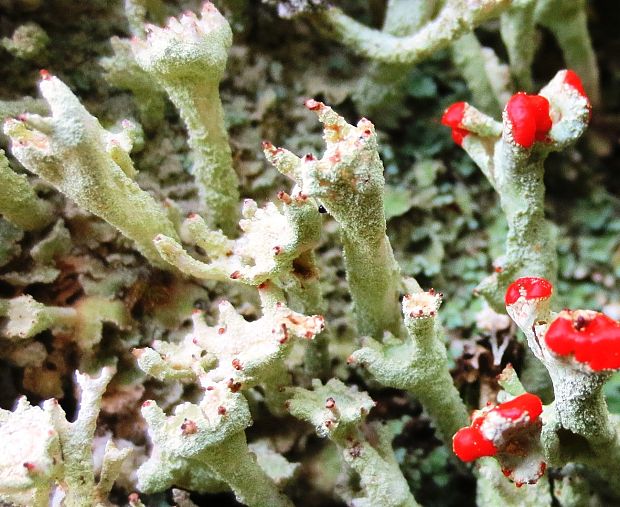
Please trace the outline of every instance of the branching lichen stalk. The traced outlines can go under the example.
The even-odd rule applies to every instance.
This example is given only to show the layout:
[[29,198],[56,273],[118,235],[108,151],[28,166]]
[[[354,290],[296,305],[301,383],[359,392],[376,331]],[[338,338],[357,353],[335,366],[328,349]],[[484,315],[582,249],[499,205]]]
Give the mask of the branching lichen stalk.
[[420,291],[406,296],[403,300],[403,313],[409,338],[404,341],[397,339],[388,340],[384,343],[369,339],[364,341],[365,347],[353,353],[349,360],[366,368],[381,384],[411,392],[422,404],[429,414],[441,437],[451,447],[452,437],[458,429],[467,424],[468,418],[467,410],[454,384],[448,368],[447,356],[441,325],[437,317],[437,311],[441,302],[441,295],[433,291],[425,292]]
[[356,126],[350,125],[330,107],[310,99],[305,105],[317,114],[324,127],[324,137],[327,147],[324,156],[318,160],[312,155],[306,155],[303,159],[282,148],[276,148],[268,142],[265,146],[265,155],[279,171],[295,180],[302,193],[317,198],[340,225],[348,283],[355,308],[358,330],[361,334],[381,338],[385,330],[400,336],[401,320],[398,308],[398,299],[401,286],[400,274],[387,236],[383,201],[384,187],[383,166],[377,151],[376,135],[372,123],[365,119],[360,120]]
[[205,2],[199,18],[191,12],[185,14],[178,19],[172,17],[164,29],[151,25],[146,26],[147,36],[145,40],[133,39],[133,51],[139,65],[161,85],[177,108],[187,127],[193,159],[192,169],[204,208],[201,210],[212,227],[218,227],[228,234],[234,234],[237,222],[239,194],[237,176],[233,168],[232,159],[219,91],[219,84],[225,70],[228,50],[232,43],[232,31],[227,21],[210,2]]
[[[474,32],[464,34],[453,43],[450,48],[454,65],[458,68],[466,83],[472,95],[473,102],[489,115],[495,116],[500,114],[503,95],[505,91],[505,82],[504,69],[497,57],[491,49],[482,47]],[[488,62],[491,58],[494,62]]]
[[[405,93],[404,86],[407,75],[412,66],[408,63],[393,63],[371,62],[364,76],[360,79],[359,83],[353,93],[353,99],[362,113],[372,118],[375,123],[385,122],[384,118],[389,117],[389,113],[397,114],[397,110],[401,108],[401,104]],[[435,0],[389,0],[386,5],[385,18],[382,31],[395,36],[408,36],[414,33],[426,22],[431,18],[435,7]]]
[[511,0],[449,0],[434,19],[412,35],[399,37],[366,26],[354,20],[335,7],[327,9],[320,17],[321,21],[331,33],[334,38],[358,54],[374,60],[389,63],[404,63],[412,65],[427,58],[440,49],[445,47],[462,35],[472,30],[486,20],[496,16],[510,5]]
[[292,502],[278,490],[271,478],[260,468],[254,455],[248,452],[245,434],[241,432],[221,445],[205,451],[204,458],[208,463],[215,477],[223,481],[232,489],[238,501],[251,507],[294,507]]
[[255,458],[249,451],[243,431],[251,422],[248,406],[243,395],[231,391],[226,384],[205,382],[205,395],[199,404],[184,403],[176,407],[173,415],[168,416],[151,400],[143,404],[142,412],[149,426],[149,431],[154,447],[150,457],[138,470],[138,488],[148,492],[160,491],[180,482],[187,481],[187,477],[208,470],[211,474],[209,481],[220,481],[228,485],[234,492],[238,500],[251,507],[292,507],[292,503],[280,492],[274,482],[258,465]]
[[[444,116],[444,123],[453,126],[453,137],[465,150],[480,168],[498,194],[508,225],[504,256],[496,260],[495,273],[484,280],[476,289],[497,312],[503,311],[503,297],[509,283],[520,276],[540,276],[554,281],[557,273],[556,231],[554,226],[544,218],[544,161],[550,152],[558,151],[575,142],[588,126],[590,106],[588,100],[570,81],[572,74],[567,71],[560,71],[538,96],[515,95],[504,111],[502,125],[468,104],[459,103],[451,107]],[[548,112],[536,113],[527,105],[532,100],[547,103]],[[539,119],[545,123],[546,132],[536,131]],[[450,118],[455,113],[454,124]],[[536,141],[535,135],[543,136]],[[511,117],[512,111],[517,116]]]
[[533,87],[531,68],[537,46],[534,42],[536,38],[534,10],[536,6],[536,0],[516,0],[511,7],[500,16],[501,36],[508,53],[510,65],[510,72],[514,79],[517,89],[530,92]]
[[562,50],[566,66],[572,69],[580,75],[592,103],[595,107],[599,105],[601,101],[600,83],[598,66],[587,25],[586,0],[574,0],[569,2],[562,0],[538,0],[536,4],[535,17],[537,22],[552,32]]
[[391,507],[414,507],[418,505],[413,497],[396,461],[391,444],[392,436],[386,427],[376,427],[368,428],[367,433],[375,433],[374,444],[369,441],[361,427],[365,417],[375,404],[366,392],[358,392],[356,388],[349,388],[337,379],[332,379],[323,386],[319,380],[313,381],[313,391],[293,387],[288,391],[292,397],[287,404],[288,408],[292,415],[314,425],[317,434],[322,437],[327,437],[337,445],[346,463],[359,474],[361,486],[365,497],[359,500],[368,505]]
[[11,150],[14,156],[29,170],[35,173],[72,199],[81,207],[104,219],[134,241],[139,251],[156,266],[170,269],[159,255],[152,243],[153,238],[161,233],[177,238],[176,231],[160,205],[146,192],[142,190],[126,173],[132,174],[135,170],[127,152],[123,148],[125,134],[121,134],[118,138],[101,127],[97,119],[89,114],[69,88],[57,78],[44,73],[39,89],[51,107],[52,117],[45,117],[29,114],[21,116],[19,120],[10,120],[5,123],[4,131],[12,140]]
[[546,336],[548,330],[556,315],[549,310],[549,297],[543,299],[529,298],[526,294],[507,305],[507,311],[526,336],[530,349],[548,370],[552,380],[555,398],[550,410],[546,410],[543,417],[543,427],[541,439],[547,461],[554,466],[562,466],[570,462],[582,463],[589,466],[609,483],[615,494],[620,494],[620,439],[611,419],[602,389],[604,384],[610,378],[610,373],[605,371],[593,371],[569,358],[556,355],[548,346]]
[[238,179],[232,167],[232,156],[224,121],[224,115],[218,89],[220,85],[203,78],[192,86],[188,83],[182,87],[167,87],[168,95],[179,111],[188,129],[188,143],[192,151],[193,161],[192,170],[197,182],[205,209],[204,213],[209,223],[220,228],[231,235],[235,230],[238,213],[239,195],[237,189]]

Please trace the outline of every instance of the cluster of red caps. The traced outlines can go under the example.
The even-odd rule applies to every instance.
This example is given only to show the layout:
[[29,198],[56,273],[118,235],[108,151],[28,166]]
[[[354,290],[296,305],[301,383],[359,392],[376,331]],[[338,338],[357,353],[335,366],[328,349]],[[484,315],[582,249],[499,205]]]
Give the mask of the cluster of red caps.
[[[555,318],[548,327],[544,337],[545,342],[550,351],[558,356],[571,357],[594,372],[620,369],[620,323],[603,313],[587,310],[563,310]],[[542,401],[534,394],[526,393],[491,409],[484,409],[474,418],[470,427],[462,428],[453,436],[453,448],[456,455],[466,463],[484,456],[494,456],[499,452],[495,442],[484,435],[485,422],[490,425],[491,415],[499,415],[505,421],[518,421],[527,413],[530,422],[535,422],[542,412]],[[516,280],[509,286],[505,294],[505,302],[507,307],[517,304],[537,303],[549,299],[553,292],[553,286],[547,279],[536,277],[524,277]]]
[[[558,356],[572,356],[576,362],[586,365],[593,371],[612,370],[620,369],[620,323],[603,313],[587,310],[563,310],[555,318],[548,327],[544,337],[547,347]],[[520,298],[530,301],[547,299],[551,297],[553,287],[551,283],[544,278],[524,277],[515,281],[508,287],[505,297],[506,306],[514,305]]]
[[[549,114],[549,101],[541,95],[532,95],[520,92],[511,97],[506,106],[506,112],[512,128],[512,135],[515,143],[524,148],[530,148],[536,142],[545,141],[552,126],[552,120]],[[466,102],[456,102],[446,109],[441,120],[442,124],[451,128],[453,141],[460,146],[467,135],[471,133],[462,123],[468,106]],[[566,70],[564,78],[564,82],[576,90],[579,94],[588,99],[579,76],[573,70]]]
[[459,430],[453,437],[453,451],[463,462],[470,462],[484,456],[495,456],[498,451],[495,442],[484,435],[483,428],[486,422],[492,424],[493,416],[500,416],[500,420],[508,423],[520,421],[527,415],[529,423],[535,423],[538,419],[542,412],[542,402],[535,394],[525,393],[507,402],[498,405],[490,409],[483,410],[473,420],[470,426]]

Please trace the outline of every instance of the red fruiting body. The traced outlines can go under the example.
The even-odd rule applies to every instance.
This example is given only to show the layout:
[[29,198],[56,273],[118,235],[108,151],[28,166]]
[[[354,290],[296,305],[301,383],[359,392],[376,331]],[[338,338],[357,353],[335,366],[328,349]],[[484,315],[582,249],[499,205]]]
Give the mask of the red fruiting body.
[[[542,412],[542,402],[535,394],[525,393],[509,401],[490,409],[484,409],[474,418],[470,427],[460,429],[453,437],[453,449],[456,455],[464,462],[469,462],[484,456],[494,456],[498,451],[493,441],[486,439],[482,432],[482,428],[489,414],[498,414],[503,420],[518,421],[527,413],[530,422],[536,421]],[[492,418],[488,424],[496,424]]]
[[580,78],[574,71],[570,70],[566,70],[565,73],[564,82],[576,90],[582,97],[586,99],[589,112],[589,121],[591,118],[591,114],[592,114],[590,101],[584,89],[582,82]]
[[589,100],[587,95],[584,89],[582,82],[580,78],[574,71],[570,70],[566,70],[565,76],[564,78],[564,82],[575,89],[581,96]]
[[552,121],[549,115],[549,103],[547,99],[539,95],[531,95],[521,92],[512,96],[506,107],[508,118],[512,126],[512,132],[515,143],[525,148],[529,148],[533,145],[535,141],[544,141],[547,135],[552,126]]
[[446,126],[453,128],[457,127],[461,128],[461,124],[464,114],[466,103],[464,102],[456,102],[447,108],[442,116],[441,123]]
[[528,300],[535,299],[547,299],[552,295],[553,287],[549,281],[543,278],[533,277],[524,277],[516,280],[510,284],[505,293],[505,305],[513,305],[522,295]]
[[478,428],[471,427],[467,427],[459,430],[453,437],[453,451],[463,462],[470,462],[485,456],[493,456],[497,453],[497,449],[492,442],[484,438],[484,437]]
[[509,401],[501,404],[492,410],[495,411],[507,419],[516,420],[522,417],[523,413],[527,412],[531,421],[536,420],[542,412],[542,403],[539,397],[530,393],[525,393]]
[[464,102],[456,102],[447,108],[444,113],[441,120],[442,124],[451,128],[452,130],[452,138],[457,145],[461,146],[464,139],[470,132],[463,128],[461,124],[463,119],[466,103]]
[[587,364],[593,371],[620,369],[620,322],[598,312],[584,311],[577,311],[564,311],[559,314],[549,327],[545,335],[545,341],[550,350],[561,356],[573,354],[576,361]]

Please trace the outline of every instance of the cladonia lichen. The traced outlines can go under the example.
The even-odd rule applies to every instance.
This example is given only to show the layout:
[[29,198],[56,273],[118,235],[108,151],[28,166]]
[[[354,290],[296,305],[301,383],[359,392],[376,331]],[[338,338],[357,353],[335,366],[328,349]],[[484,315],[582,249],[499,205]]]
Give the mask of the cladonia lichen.
[[[490,506],[618,505],[620,501],[619,378],[620,363],[619,218],[614,158],[617,142],[616,102],[603,99],[618,87],[606,9],[584,0],[398,0],[330,3],[322,0],[183,2],[140,0],[82,2],[3,0],[0,49],[4,58],[0,83],[0,414],[0,504],[69,507],[240,505],[259,507],[471,505]],[[598,28],[595,54],[587,23]]]

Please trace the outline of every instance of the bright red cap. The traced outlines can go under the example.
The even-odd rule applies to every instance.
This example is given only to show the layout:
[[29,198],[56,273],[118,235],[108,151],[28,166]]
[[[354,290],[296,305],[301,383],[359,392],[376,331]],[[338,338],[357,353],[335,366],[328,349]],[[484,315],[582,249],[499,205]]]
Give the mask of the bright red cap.
[[463,139],[470,133],[466,129],[462,128],[461,124],[464,115],[466,104],[465,102],[456,102],[447,108],[444,113],[441,120],[442,124],[451,128],[452,130],[452,137],[456,144],[462,145]]
[[579,76],[574,71],[570,70],[566,70],[564,80],[564,82],[572,87],[583,97],[589,100],[587,95],[585,91],[581,80]]
[[507,402],[501,404],[494,409],[498,413],[504,418],[514,420],[518,419],[522,416],[524,412],[527,412],[531,421],[535,420],[542,414],[542,400],[537,396],[530,393],[524,393]]
[[[507,424],[506,429],[518,427],[507,422],[514,421],[518,425],[529,425],[537,420],[541,414],[543,409],[542,402],[538,396],[530,393],[525,393],[506,402],[492,408],[488,407],[476,413],[480,414],[474,418],[470,427],[460,429],[453,437],[453,449],[455,453],[462,461],[469,462],[484,456],[494,456],[498,451],[493,441],[486,439],[482,432],[484,426],[500,424],[500,428]],[[499,415],[500,419],[489,417],[492,413]],[[528,417],[527,421],[521,419],[527,413]],[[504,449],[502,452],[509,452]]]
[[470,462],[485,456],[493,456],[497,453],[497,449],[491,441],[484,438],[479,429],[471,427],[467,427],[459,430],[453,437],[453,450],[456,456],[465,462]]
[[549,281],[543,278],[533,277],[522,277],[510,284],[505,294],[505,305],[513,305],[522,295],[528,300],[535,299],[547,299],[552,295],[553,287]]
[[549,115],[549,103],[547,99],[539,95],[531,95],[521,92],[512,96],[506,107],[508,118],[512,126],[512,131],[514,142],[523,147],[528,148],[532,146],[535,141],[544,141],[552,125],[552,121]]
[[574,354],[574,359],[578,362],[587,364],[591,369],[595,371],[620,369],[620,323],[600,312],[580,310],[572,311],[561,311],[545,333],[545,341],[550,350],[558,355],[563,356]]

